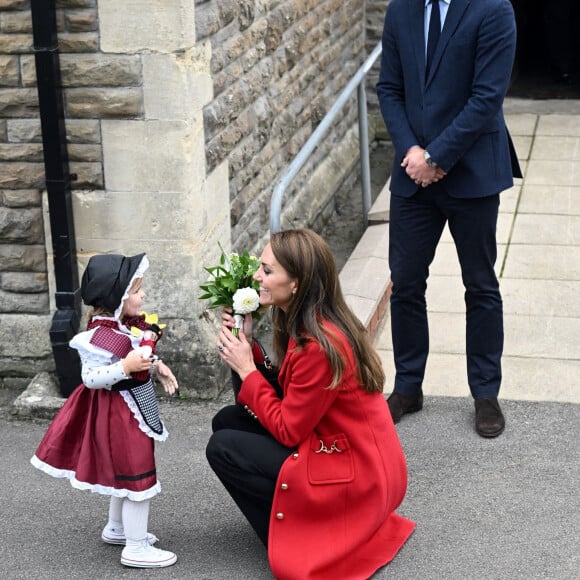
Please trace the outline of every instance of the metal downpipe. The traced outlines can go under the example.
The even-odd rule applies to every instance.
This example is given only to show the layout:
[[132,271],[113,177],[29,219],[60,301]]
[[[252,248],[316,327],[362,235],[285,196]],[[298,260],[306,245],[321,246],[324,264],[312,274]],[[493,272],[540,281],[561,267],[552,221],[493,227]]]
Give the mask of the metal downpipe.
[[55,296],[56,310],[51,323],[50,336],[59,387],[62,395],[66,398],[81,381],[80,361],[77,352],[69,347],[69,340],[78,332],[81,308],[76,251],[76,243],[72,207],[70,180],[75,178],[69,171],[58,46],[55,0],[31,0],[31,10],[39,108],[42,133],[46,184],[52,242],[56,288]]

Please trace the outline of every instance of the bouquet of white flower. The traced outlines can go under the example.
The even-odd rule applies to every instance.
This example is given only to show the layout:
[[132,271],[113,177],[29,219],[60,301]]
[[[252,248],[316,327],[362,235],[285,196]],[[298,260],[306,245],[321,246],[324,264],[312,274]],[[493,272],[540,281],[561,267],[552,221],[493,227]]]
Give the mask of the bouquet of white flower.
[[232,309],[236,323],[233,333],[237,335],[238,329],[242,327],[244,315],[250,313],[258,317],[260,307],[258,290],[260,285],[252,277],[258,269],[260,264],[259,259],[245,251],[240,255],[236,253],[226,254],[220,244],[221,254],[219,264],[205,269],[211,276],[205,284],[199,287],[205,292],[199,298],[210,301],[209,308],[228,307]]

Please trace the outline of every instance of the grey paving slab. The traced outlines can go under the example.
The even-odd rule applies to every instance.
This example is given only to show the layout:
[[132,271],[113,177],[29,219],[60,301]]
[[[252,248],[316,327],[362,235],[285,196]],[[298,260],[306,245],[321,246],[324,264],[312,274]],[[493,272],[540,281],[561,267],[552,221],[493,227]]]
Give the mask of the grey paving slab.
[[526,184],[538,185],[539,184],[559,186],[574,186],[580,184],[580,161],[570,161],[538,160],[529,164],[526,169],[525,178]]
[[573,186],[556,186],[551,184],[531,185],[526,183],[522,188],[521,198],[519,202],[518,213],[560,214],[565,215],[580,215],[580,184]]
[[514,279],[506,277],[501,279],[500,286],[503,299],[504,313],[528,317],[532,317],[539,314],[556,318],[563,317],[569,317],[580,318],[580,280],[526,279]]
[[[540,159],[549,160],[563,160],[561,159],[576,161],[580,161],[580,136],[573,135],[564,137],[560,136],[537,136],[534,140],[531,155],[532,160]],[[520,149],[518,148],[518,154],[520,154]]]
[[557,114],[548,114],[540,116],[535,132],[537,136],[549,135],[556,136],[571,136],[576,137],[580,135],[580,116],[577,114]]
[[[505,336],[504,355],[534,358],[538,360],[547,359],[561,359],[580,360],[580,343],[577,339],[580,335],[580,318],[543,316],[539,314],[535,316],[520,316],[507,313],[504,317],[504,332]],[[465,312],[437,312],[429,311],[430,352],[452,354],[465,353]],[[382,337],[381,348],[392,351],[392,346],[390,333],[385,333]]]
[[580,215],[528,214],[522,213],[518,213],[515,219],[511,240],[511,244],[546,245],[573,246],[580,246]]
[[532,146],[532,135],[512,135],[513,143],[518,155],[519,159],[524,160],[529,159]]
[[[534,113],[505,113],[506,124],[512,136],[512,137],[527,136],[529,137],[534,135],[538,120],[538,114]],[[519,153],[518,149],[515,150]]]
[[580,280],[580,250],[579,246],[568,247],[549,245],[513,245],[509,247],[507,262],[502,275],[507,278],[523,279]]
[[[580,361],[571,359],[541,359],[505,355],[502,360],[502,383],[500,394],[501,399],[539,401],[547,401],[580,404],[580,390],[578,386],[578,378],[580,371]],[[423,386],[423,391],[426,396],[441,396],[462,397],[469,396],[465,353],[451,353],[431,352],[428,358]],[[387,395],[391,392],[395,375],[392,350],[380,349],[379,355],[386,371],[387,377],[384,390]]]
[[502,380],[501,395],[503,399],[538,401],[548,401],[580,404],[580,391],[578,377],[580,377],[580,360],[574,359],[559,359],[516,357],[507,355],[502,358]]
[[539,362],[546,359],[559,359],[580,360],[580,318],[541,316],[521,316],[506,314],[504,318],[504,332],[505,336],[504,351],[505,356],[518,356],[534,358]]

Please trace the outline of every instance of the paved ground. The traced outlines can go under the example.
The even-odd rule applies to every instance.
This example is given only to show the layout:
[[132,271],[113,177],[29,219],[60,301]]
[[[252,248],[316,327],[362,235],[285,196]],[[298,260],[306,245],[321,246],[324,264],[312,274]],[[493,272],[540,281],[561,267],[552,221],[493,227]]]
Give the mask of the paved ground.
[[[504,295],[506,319],[505,385],[502,392],[507,421],[506,433],[494,440],[482,440],[473,431],[473,404],[467,393],[463,360],[461,294],[450,240],[445,240],[434,264],[429,292],[433,349],[427,373],[425,409],[419,414],[404,418],[398,428],[409,466],[409,491],[399,512],[417,522],[416,532],[393,562],[373,578],[444,580],[571,580],[579,577],[580,504],[577,484],[580,480],[580,391],[577,377],[580,370],[580,243],[580,101],[551,102],[507,101],[508,122],[524,164],[525,179],[504,196],[499,229],[502,257],[498,266]],[[9,580],[60,579],[66,577],[112,579],[129,577],[207,580],[258,580],[271,578],[264,549],[206,464],[204,453],[211,417],[224,401],[200,405],[164,398],[161,408],[172,436],[156,449],[163,492],[153,503],[150,529],[161,538],[160,546],[176,551],[179,559],[175,566],[159,571],[125,569],[119,562],[120,548],[102,544],[99,533],[106,520],[107,498],[72,489],[67,482],[53,479],[31,468],[29,461],[49,422],[0,419],[0,502],[3,518],[0,534],[3,576]],[[392,377],[388,324],[377,335],[376,344]]]
[[[504,401],[509,426],[497,440],[483,440],[473,432],[471,402],[466,398],[430,397],[423,412],[400,423],[399,431],[409,465],[409,492],[399,512],[417,522],[417,530],[392,564],[381,570],[374,578],[409,580],[527,580],[532,579],[571,580],[579,576],[580,503],[578,499],[580,406],[571,404]],[[167,400],[161,407],[171,435],[167,442],[156,447],[162,492],[152,503],[150,529],[161,538],[160,545],[178,553],[177,565],[161,571],[134,571],[119,564],[120,548],[102,544],[99,535],[107,514],[107,498],[72,489],[67,481],[54,479],[34,469],[28,462],[45,430],[47,422],[0,421],[0,437],[2,441],[2,468],[0,472],[0,503],[4,522],[0,530],[3,577],[9,580],[111,579],[131,577],[208,580],[259,580],[271,578],[264,549],[206,464],[204,453],[210,419],[219,404],[195,405]]]
[[[578,379],[580,370],[580,208],[580,101],[525,101],[507,100],[506,119],[522,164],[524,175],[513,188],[502,194],[498,227],[499,252],[497,266],[504,303],[505,333],[502,397],[507,399],[580,403]],[[431,341],[431,348],[424,388],[426,395],[464,396],[466,392],[464,291],[454,244],[446,228],[431,268],[427,294]],[[376,345],[392,375],[392,348],[389,325],[385,324],[376,339]]]

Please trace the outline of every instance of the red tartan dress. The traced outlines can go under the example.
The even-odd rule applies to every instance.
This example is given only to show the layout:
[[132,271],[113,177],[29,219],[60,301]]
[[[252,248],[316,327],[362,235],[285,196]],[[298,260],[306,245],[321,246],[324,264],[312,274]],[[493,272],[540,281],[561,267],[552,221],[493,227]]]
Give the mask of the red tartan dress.
[[[74,390],[52,422],[31,461],[35,467],[55,477],[68,478],[74,488],[141,501],[151,498],[160,492],[160,484],[157,479],[154,452],[154,439],[164,441],[168,434],[158,415],[157,401],[150,398],[146,404],[153,408],[153,419],[157,411],[157,422],[150,419],[152,412],[127,390],[114,390],[130,387],[145,389],[154,396],[153,386],[149,377],[144,381],[126,380],[122,371],[120,359],[139,344],[140,338],[131,335],[123,326],[119,327],[113,319],[99,319],[94,322],[108,321],[76,336],[70,341],[70,346],[78,350],[83,367],[83,383]],[[88,376],[93,377],[100,374],[99,383],[103,381],[102,375],[106,374],[105,382],[112,382],[105,388],[90,388],[86,386]],[[86,375],[87,369],[94,374]]]

